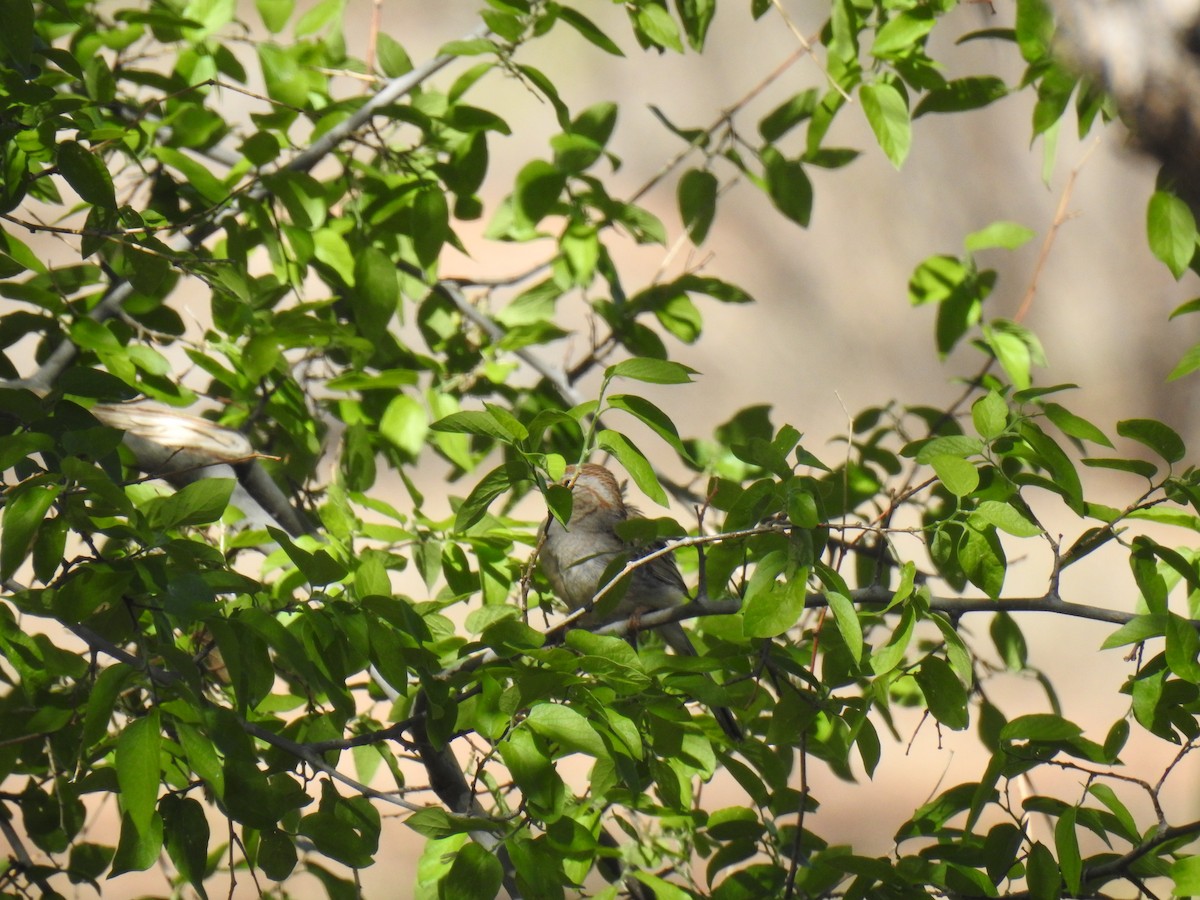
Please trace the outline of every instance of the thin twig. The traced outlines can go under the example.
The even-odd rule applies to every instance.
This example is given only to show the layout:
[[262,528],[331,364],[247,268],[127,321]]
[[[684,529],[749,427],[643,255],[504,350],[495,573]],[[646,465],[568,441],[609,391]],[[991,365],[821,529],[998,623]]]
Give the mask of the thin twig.
[[779,0],[772,0],[772,3],[793,35],[797,38],[804,50],[810,55],[829,83],[846,101],[852,102],[851,96],[835,81],[826,68],[817,57],[814,51],[812,43],[797,26],[788,14]]

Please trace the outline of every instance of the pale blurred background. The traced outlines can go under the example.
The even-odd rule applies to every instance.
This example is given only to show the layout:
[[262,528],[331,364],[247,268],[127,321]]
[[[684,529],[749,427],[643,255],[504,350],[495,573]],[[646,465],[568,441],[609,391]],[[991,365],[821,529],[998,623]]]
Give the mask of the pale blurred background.
[[[1035,230],[1038,237],[1016,252],[988,251],[980,259],[1001,274],[985,315],[1012,316],[1025,292],[1070,171],[1081,165],[1064,222],[1038,281],[1038,295],[1025,322],[1044,343],[1050,368],[1035,375],[1039,384],[1080,383],[1062,402],[1112,435],[1118,418],[1159,416],[1194,442],[1200,435],[1192,408],[1195,378],[1168,384],[1164,378],[1200,333],[1189,317],[1167,324],[1167,313],[1197,292],[1190,272],[1179,285],[1146,248],[1145,211],[1156,168],[1127,149],[1120,127],[1078,142],[1071,113],[1066,119],[1049,185],[1042,181],[1042,142],[1030,146],[1031,95],[1026,93],[970,115],[926,116],[915,122],[912,153],[898,173],[878,149],[859,109],[844,110],[827,144],[865,150],[859,160],[837,171],[810,169],[816,196],[810,230],[801,230],[776,213],[754,186],[741,182],[723,193],[710,238],[691,260],[681,254],[667,272],[705,257],[704,272],[737,283],[758,299],[754,306],[726,306],[700,298],[706,335],[692,348],[671,344],[673,355],[703,373],[696,384],[651,392],[687,436],[706,436],[741,407],[770,402],[775,424],[791,423],[803,432],[808,450],[833,461],[844,451],[830,439],[848,429],[848,416],[871,404],[946,402],[960,392],[953,379],[976,371],[980,357],[968,348],[940,365],[933,350],[934,309],[909,307],[906,285],[913,268],[928,255],[962,252],[962,237],[997,220],[1014,220]],[[609,57],[564,26],[518,56],[548,73],[573,113],[604,99],[620,103],[622,112],[611,148],[625,163],[608,182],[613,196],[629,196],[683,146],[648,111],[655,104],[679,127],[705,127],[790,56],[798,44],[775,10],[753,23],[745,0],[725,0],[711,30],[705,56],[644,53],[629,35],[621,5],[597,1],[586,12],[619,42],[628,58]],[[901,715],[902,742],[887,742],[875,778],[848,789],[816,764],[809,767],[812,790],[822,807],[805,825],[831,841],[855,842],[861,852],[889,853],[895,831],[916,806],[946,787],[978,777],[985,762],[972,731],[954,735]],[[1120,651],[1096,652],[1109,626],[1031,614],[1022,618],[1033,664],[1045,669],[1062,694],[1065,713],[1098,742],[1126,707],[1114,690],[1133,668]],[[524,161],[549,154],[547,139],[558,130],[551,109],[515,80],[492,76],[473,90],[469,102],[499,111],[514,129],[512,137],[490,139],[493,164],[485,190],[486,219]],[[951,12],[933,56],[949,63],[948,77],[997,73],[1014,85],[1023,71],[1015,46],[981,41],[954,48],[952,38],[981,28],[1012,27],[1013,4],[1000,0],[995,8],[971,2]],[[384,0],[381,25],[418,63],[477,26],[477,4],[463,0]],[[1096,555],[1064,578],[1064,597],[1079,602],[1131,610],[1136,596],[1124,560]],[[406,897],[423,839],[391,819],[377,865],[361,874],[366,896]],[[473,258],[448,260],[443,274],[504,276],[544,258],[546,250],[482,243],[481,222],[458,229]],[[824,84],[819,64],[806,57],[795,64],[734,121],[738,131],[756,143],[758,119],[797,91]],[[1050,710],[1035,681],[1008,676],[988,682],[988,695],[1008,716]],[[1032,542],[1010,546],[1010,558],[1033,554],[1010,574],[1006,594],[1043,594],[1049,558]],[[1130,773],[1155,781],[1174,752],[1160,741],[1137,739],[1125,754]],[[664,251],[630,248],[620,255],[626,288],[647,282],[664,262]],[[372,5],[352,0],[344,31],[353,56],[366,52]],[[1142,489],[1140,482],[1087,473],[1102,501],[1124,506]],[[106,884],[106,896],[121,898],[168,892],[160,872]],[[1195,764],[1175,773],[1175,821],[1195,818]],[[673,177],[643,200],[679,236]],[[828,11],[824,3],[782,2],[804,33],[814,35]],[[1079,773],[1066,773],[1056,785],[1039,773],[1033,789],[1074,801],[1084,787]],[[712,808],[745,802],[735,784],[723,781],[705,791]],[[963,620],[976,645],[987,648],[986,615]],[[289,882],[292,897],[324,896],[314,879]],[[556,365],[585,348],[586,337],[547,360]],[[1050,519],[1071,541],[1086,525]],[[242,873],[233,895],[255,896],[254,884]],[[443,90],[473,58],[434,79]],[[645,443],[655,460],[676,473],[661,446]],[[242,17],[260,31],[253,3],[243,2]],[[803,127],[788,137],[796,153],[803,144]],[[1034,821],[1034,837],[1053,840],[1043,823]],[[230,93],[221,102],[227,109],[248,102]],[[1187,541],[1183,533],[1161,536],[1164,541]],[[1128,803],[1145,799],[1118,788]],[[734,173],[717,165],[723,184]],[[188,305],[202,311],[203,294]]]

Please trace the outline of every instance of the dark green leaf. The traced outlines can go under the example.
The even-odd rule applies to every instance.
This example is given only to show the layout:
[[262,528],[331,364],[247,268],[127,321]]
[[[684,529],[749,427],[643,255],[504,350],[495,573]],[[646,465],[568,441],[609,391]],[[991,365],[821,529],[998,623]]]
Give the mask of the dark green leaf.
[[948,113],[961,112],[986,106],[1008,95],[1008,89],[1003,80],[992,76],[973,76],[954,80],[927,93],[916,106],[913,112],[914,119],[928,113]]
[[922,661],[915,677],[925,699],[930,713],[943,725],[954,730],[964,730],[969,723],[969,712],[967,706],[967,692],[949,665],[939,657],[929,656]]
[[58,170],[80,197],[87,203],[107,209],[116,209],[115,191],[110,174],[99,156],[87,150],[76,141],[68,141],[58,145],[57,158]]
[[690,169],[681,179],[678,188],[678,200],[682,222],[692,243],[696,245],[702,244],[707,235],[715,214],[718,185],[716,177],[707,170]]
[[1183,440],[1173,429],[1161,422],[1150,419],[1129,419],[1117,422],[1117,431],[1119,435],[1140,442],[1151,449],[1169,463],[1179,462],[1184,457],[1186,450]]
[[784,158],[772,145],[762,151],[766,189],[776,208],[790,219],[803,227],[807,227],[810,221],[813,201],[812,185],[801,162]]

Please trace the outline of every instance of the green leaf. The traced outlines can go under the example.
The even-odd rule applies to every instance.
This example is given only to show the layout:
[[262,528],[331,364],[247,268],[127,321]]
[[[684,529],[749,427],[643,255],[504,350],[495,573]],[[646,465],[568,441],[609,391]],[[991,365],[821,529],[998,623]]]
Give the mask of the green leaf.
[[255,4],[266,28],[273,34],[281,32],[294,11],[294,0],[255,0]]
[[1001,731],[1001,739],[1007,741],[1029,741],[1052,742],[1071,741],[1081,736],[1083,732],[1079,726],[1057,715],[1043,713],[1023,715],[1007,723]]
[[956,496],[963,497],[973,492],[979,486],[979,473],[977,467],[971,462],[958,456],[946,455],[935,455],[929,459],[929,463],[946,489]]
[[1026,876],[1029,888],[1029,896],[1035,900],[1059,900],[1061,893],[1061,871],[1050,849],[1038,840],[1031,848],[1026,861]]
[[1191,373],[1200,367],[1200,344],[1195,344],[1187,351],[1169,375],[1167,380],[1172,381],[1182,377]]
[[998,319],[983,327],[984,339],[995,354],[996,358],[1018,391],[1030,388],[1032,381],[1032,366],[1045,364],[1045,357],[1040,343],[1032,332],[1015,322]]
[[4,5],[4,26],[0,31],[0,43],[7,52],[7,57],[24,76],[32,60],[35,34],[35,12],[32,0],[8,0]]
[[1112,448],[1112,443],[1102,431],[1090,422],[1074,414],[1058,404],[1048,402],[1043,404],[1043,409],[1049,419],[1065,434],[1076,439],[1088,441]]
[[878,30],[871,51],[872,55],[881,58],[893,58],[906,55],[918,48],[935,24],[932,8],[924,7],[917,7],[894,16]]
[[67,141],[57,146],[57,169],[74,191],[87,203],[107,209],[116,209],[115,191],[111,177],[104,163],[97,154],[90,152],[77,142]]
[[1101,649],[1106,650],[1140,642],[1164,635],[1167,628],[1167,617],[1165,613],[1153,615],[1138,615],[1109,635],[1101,644]]
[[905,100],[896,88],[884,81],[871,84],[863,84],[858,91],[863,111],[881,149],[896,168],[901,168],[911,146],[911,123]]
[[1189,855],[1176,859],[1170,863],[1169,874],[1174,883],[1172,895],[1184,897],[1200,895],[1200,855]]
[[397,394],[388,404],[379,422],[379,433],[394,446],[411,457],[418,457],[424,447],[425,438],[429,429],[428,413],[424,405],[413,397],[405,394]]
[[952,456],[962,458],[979,455],[983,450],[983,444],[978,439],[965,435],[947,435],[922,442],[918,445],[907,445],[901,453],[906,456],[911,455],[911,451],[915,446],[916,450],[915,458],[919,464],[931,464],[933,459],[942,456]]
[[152,498],[141,508],[150,527],[157,530],[208,524],[219,520],[229,503],[236,481],[228,478],[205,478],[182,487],[169,496]]
[[134,674],[134,670],[127,665],[119,664],[103,668],[95,679],[89,692],[80,743],[83,750],[88,750],[106,736],[110,724],[117,699]]
[[641,491],[653,500],[663,506],[668,505],[668,498],[657,477],[651,464],[637,447],[623,435],[612,430],[604,429],[597,436],[597,444],[599,448],[613,454],[629,473]]
[[997,221],[979,231],[969,234],[964,241],[965,249],[971,253],[993,248],[1000,248],[1014,250],[1025,244],[1035,236],[1035,232],[1021,224],[1005,221]]
[[355,321],[361,334],[369,336],[386,329],[392,318],[396,314],[400,300],[400,284],[395,264],[380,250],[374,247],[366,247],[357,254],[354,263],[354,287],[349,296]]
[[995,614],[989,627],[989,633],[1000,657],[1011,672],[1022,672],[1028,667],[1028,648],[1020,628],[1007,612],[1001,611]]
[[653,384],[678,384],[691,383],[691,375],[699,374],[696,370],[677,362],[648,358],[631,358],[608,367],[603,374],[606,382],[622,377]]
[[916,619],[916,614],[911,606],[905,606],[901,613],[900,620],[889,639],[883,646],[873,651],[870,658],[871,667],[876,675],[883,675],[895,669],[902,661],[913,636]]
[[681,219],[690,239],[694,245],[700,245],[705,240],[714,217],[718,190],[717,177],[707,170],[690,169],[680,180],[678,188],[678,201]]
[[568,751],[580,752],[598,758],[605,758],[608,754],[603,741],[588,720],[581,714],[565,704],[544,702],[533,705],[523,723],[542,737],[556,742]]
[[1081,460],[1082,464],[1090,468],[1101,468],[1127,472],[1139,475],[1149,480],[1153,480],[1158,472],[1158,466],[1145,460],[1113,458],[1089,457]]
[[283,881],[292,873],[298,860],[295,843],[291,836],[277,829],[269,829],[262,832],[257,858],[258,865],[266,876],[275,881]]
[[862,661],[863,637],[862,627],[855,608],[851,600],[843,594],[836,591],[825,591],[825,598],[834,615],[838,629],[852,657],[857,664]]
[[[377,52],[380,68],[386,77],[393,79],[406,74],[413,69],[413,64],[407,52],[401,44],[385,32],[380,32],[377,36],[378,45]],[[295,854],[293,845],[292,854],[293,858]]]
[[796,626],[804,611],[807,592],[807,569],[803,569],[785,584],[770,584],[748,594],[742,613],[743,631],[746,636],[752,638],[773,638]]
[[1068,894],[1079,894],[1082,870],[1082,862],[1076,829],[1076,808],[1070,807],[1063,812],[1055,826],[1055,845],[1058,856],[1058,862]]
[[469,842],[455,853],[449,870],[438,886],[438,896],[447,900],[492,900],[500,894],[504,876],[503,867],[496,854],[473,842]]
[[193,798],[167,794],[162,799],[159,809],[162,819],[167,853],[182,878],[188,882],[203,900],[207,897],[203,884],[206,874],[210,830],[203,806]]
[[150,149],[153,156],[165,165],[179,172],[190,186],[194,188],[211,204],[219,203],[228,196],[229,190],[210,170],[191,157],[174,148],[162,146],[155,146]]
[[819,96],[816,89],[809,89],[791,97],[762,119],[759,124],[759,132],[765,141],[772,144],[797,125],[811,117],[817,106]]
[[1053,13],[1047,0],[1017,0],[1015,36],[1022,55],[1026,62],[1037,62],[1049,55],[1054,33]]
[[62,486],[37,482],[26,482],[11,491],[4,507],[0,537],[0,578],[6,579],[11,577],[27,557],[34,540],[49,510],[62,491]]
[[665,7],[649,2],[637,6],[632,13],[634,28],[639,37],[652,45],[682,53],[683,47],[676,24]]
[[772,146],[767,146],[761,153],[767,192],[776,208],[790,219],[803,227],[809,227],[813,202],[813,192],[811,183],[800,160],[788,160]]
[[626,411],[640,420],[666,441],[684,460],[690,460],[691,456],[684,445],[674,424],[664,412],[648,400],[636,395],[626,394],[616,394],[608,397],[606,401],[609,407]]
[[512,201],[513,217],[517,224],[526,228],[533,228],[557,206],[566,183],[566,175],[551,163],[541,160],[533,160],[525,165],[517,175]]
[[970,76],[950,81],[926,93],[914,109],[913,118],[917,118],[927,113],[948,113],[961,112],[981,108],[1007,96],[1009,90],[1002,79],[992,76]]
[[994,391],[990,391],[972,404],[972,418],[975,429],[984,440],[990,441],[1002,434],[1007,427],[1008,407],[1004,399]]
[[584,38],[609,54],[620,57],[625,56],[619,47],[610,38],[589,19],[572,7],[564,6],[558,6],[555,12],[557,18],[571,26]]
[[997,599],[1002,591],[1007,569],[1007,559],[994,527],[988,527],[982,530],[971,527],[963,529],[962,541],[958,549],[958,559],[963,571],[971,582],[982,590],[991,598]]
[[1139,442],[1148,447],[1170,464],[1182,460],[1186,452],[1185,444],[1179,434],[1162,422],[1150,419],[1129,419],[1117,422],[1117,433],[1122,436]]
[[160,773],[161,719],[156,708],[145,716],[129,723],[121,732],[117,742],[115,766],[122,808],[140,833],[149,831],[158,796]]
[[502,420],[491,410],[478,411],[471,410],[452,413],[432,423],[429,427],[436,432],[473,434],[496,438],[506,442],[516,442],[524,440],[528,437],[528,431],[514,417]]
[[490,504],[495,498],[509,489],[510,484],[506,466],[502,465],[492,470],[479,481],[457,510],[454,528],[457,532],[464,532],[484,517]]
[[122,815],[118,844],[111,863],[108,877],[111,878],[129,871],[143,871],[151,867],[160,859],[163,846],[163,824],[161,816],[153,811],[149,821],[143,829],[135,825],[128,813]]
[[707,33],[712,20],[716,11],[716,0],[676,0],[675,6],[683,25],[689,44],[693,50],[699,52],[703,50]]
[[1016,537],[1034,537],[1042,535],[1044,531],[1015,506],[1007,502],[992,500],[983,500],[971,514],[972,518],[994,526]]
[[962,683],[947,663],[939,657],[929,656],[922,660],[915,676],[930,712],[938,722],[953,730],[964,730],[969,723],[969,712],[967,706],[967,693]]
[[1166,625],[1165,657],[1169,669],[1180,678],[1194,684],[1200,683],[1200,663],[1197,658],[1200,654],[1200,638],[1193,623],[1174,613],[1168,613]]
[[1197,231],[1195,217],[1185,202],[1173,194],[1163,191],[1156,191],[1150,198],[1147,211],[1147,229],[1150,248],[1156,257],[1166,265],[1178,281],[1186,271],[1196,251]]

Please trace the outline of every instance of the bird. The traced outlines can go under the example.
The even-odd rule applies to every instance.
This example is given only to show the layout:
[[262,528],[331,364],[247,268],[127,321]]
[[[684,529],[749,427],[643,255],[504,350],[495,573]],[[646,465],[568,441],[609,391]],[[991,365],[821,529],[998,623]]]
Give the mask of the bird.
[[[539,560],[542,570],[557,596],[574,611],[591,605],[607,567],[619,556],[632,561],[662,548],[663,544],[630,545],[618,535],[615,527],[639,513],[626,504],[621,487],[612,472],[602,465],[588,463],[567,467],[563,483],[572,487],[572,513],[566,526],[551,516],[544,525]],[[672,554],[665,554],[632,571],[628,587],[612,612],[599,622],[592,615],[581,620],[582,625],[600,625],[634,617],[645,611],[668,608],[689,601],[688,591]],[[656,628],[670,647],[680,656],[697,656],[697,651],[679,622],[670,622]],[[712,713],[726,735],[736,742],[742,739],[742,730],[729,709],[717,706]]]

